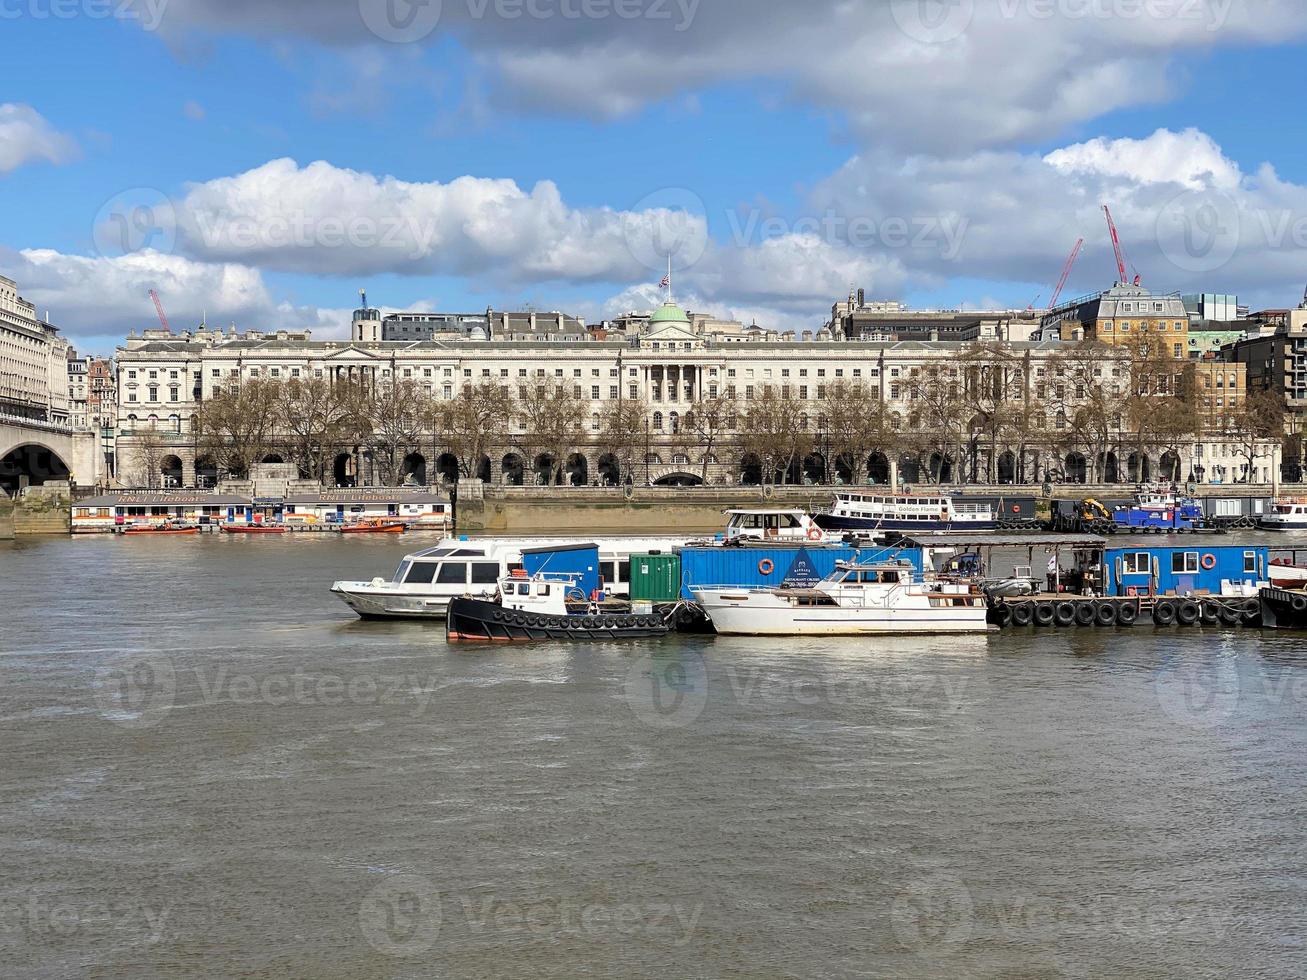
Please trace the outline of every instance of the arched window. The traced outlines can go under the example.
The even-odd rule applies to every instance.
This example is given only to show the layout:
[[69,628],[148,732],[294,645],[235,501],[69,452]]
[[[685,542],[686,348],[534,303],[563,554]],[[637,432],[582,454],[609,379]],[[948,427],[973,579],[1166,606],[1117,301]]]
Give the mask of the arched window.
[[168,417],[169,427],[172,431],[179,433],[181,432],[181,421],[180,416],[176,414],[173,414]]
[[681,453],[676,453],[672,459],[672,463],[676,465],[686,465],[690,463],[690,459],[688,455]]
[[661,412],[655,412],[653,415],[653,429],[661,431],[663,428],[663,416]]
[[671,412],[669,415],[670,433],[674,435],[679,433],[680,429],[680,420],[677,412]]
[[135,414],[131,414],[127,416],[128,428],[133,430],[137,427],[138,418]]
[[149,415],[147,420],[149,425],[151,429],[157,428],[158,420],[158,416],[154,414]]
[[649,465],[661,465],[662,463],[661,457],[655,453],[651,453],[646,456],[646,463]]

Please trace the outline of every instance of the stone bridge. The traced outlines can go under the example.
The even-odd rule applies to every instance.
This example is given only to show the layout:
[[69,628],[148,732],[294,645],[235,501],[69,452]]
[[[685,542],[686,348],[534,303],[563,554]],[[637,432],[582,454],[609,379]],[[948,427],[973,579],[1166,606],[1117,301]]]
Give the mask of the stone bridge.
[[81,485],[93,485],[102,478],[103,462],[98,446],[98,436],[96,432],[0,416],[0,486],[11,495],[23,487],[53,481],[72,481]]

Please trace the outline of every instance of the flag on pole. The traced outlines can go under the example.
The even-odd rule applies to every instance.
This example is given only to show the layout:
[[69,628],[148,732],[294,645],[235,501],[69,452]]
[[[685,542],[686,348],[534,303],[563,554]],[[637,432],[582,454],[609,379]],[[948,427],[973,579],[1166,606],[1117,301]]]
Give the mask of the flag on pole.
[[670,286],[671,282],[670,276],[665,276],[660,283],[660,288],[666,288]]

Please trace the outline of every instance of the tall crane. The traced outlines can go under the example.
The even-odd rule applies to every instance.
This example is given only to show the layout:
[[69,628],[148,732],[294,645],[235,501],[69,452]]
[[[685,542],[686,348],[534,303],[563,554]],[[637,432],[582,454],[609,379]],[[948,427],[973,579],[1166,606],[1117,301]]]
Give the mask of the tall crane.
[[165,332],[171,334],[171,328],[158,294],[154,289],[150,289],[148,294],[152,299],[156,308],[157,314],[161,324]]
[[1067,282],[1084,244],[1084,238],[1079,238],[1075,244],[1064,266],[1059,280],[1049,301],[1049,310],[1056,308],[1059,299],[1065,288]]
[[[1105,215],[1109,230],[1119,274],[1119,282],[1126,285],[1132,281],[1127,277],[1125,257],[1116,226],[1112,217],[1109,206],[1105,204],[1102,208]],[[1141,283],[1141,277],[1136,273],[1132,283],[1137,286]]]

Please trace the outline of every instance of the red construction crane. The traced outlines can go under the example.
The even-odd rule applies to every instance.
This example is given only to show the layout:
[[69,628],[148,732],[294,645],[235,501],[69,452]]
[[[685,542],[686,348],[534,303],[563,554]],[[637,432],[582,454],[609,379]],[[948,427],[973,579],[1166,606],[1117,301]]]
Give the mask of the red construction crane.
[[[1103,209],[1108,226],[1114,251],[1119,274],[1119,283],[1128,284],[1131,280],[1127,277],[1125,256],[1115,224],[1108,206],[1103,204]],[[1132,283],[1136,286],[1140,284],[1140,276],[1136,273]]]
[[1073,248],[1064,266],[1059,280],[1050,299],[1049,309],[1054,309],[1063,291],[1084,244],[1084,239],[1080,237]]
[[155,290],[151,289],[149,294],[153,301],[157,311],[158,317],[163,328],[166,333],[171,333],[170,325],[166,315],[159,296]]

